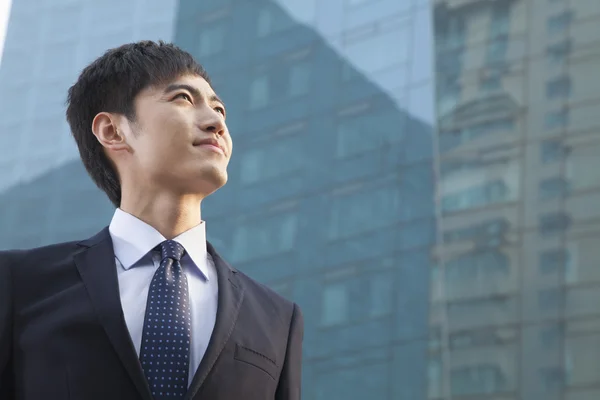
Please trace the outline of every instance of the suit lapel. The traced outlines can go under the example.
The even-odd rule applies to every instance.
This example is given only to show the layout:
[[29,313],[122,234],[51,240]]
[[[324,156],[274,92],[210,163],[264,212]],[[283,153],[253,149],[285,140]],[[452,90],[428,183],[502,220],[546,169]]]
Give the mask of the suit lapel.
[[110,341],[134,384],[144,399],[151,400],[152,396],[142,369],[138,357],[126,326],[120,300],[114,252],[108,228],[107,227],[94,237],[78,244],[86,248],[81,252],[75,255],[75,262],[80,275],[89,295],[94,308],[108,336]]
[[207,242],[207,249],[214,262],[218,277],[218,301],[216,321],[214,329],[209,342],[207,350],[201,362],[185,397],[186,400],[192,400],[205,381],[233,331],[244,295],[244,291],[236,271],[227,264],[216,252],[210,243]]

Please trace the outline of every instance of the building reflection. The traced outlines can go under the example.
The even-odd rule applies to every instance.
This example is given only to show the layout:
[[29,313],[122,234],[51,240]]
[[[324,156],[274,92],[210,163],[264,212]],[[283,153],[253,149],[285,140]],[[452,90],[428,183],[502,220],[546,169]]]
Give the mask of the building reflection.
[[452,0],[435,2],[434,10],[436,46],[436,84],[438,119],[437,161],[438,191],[438,243],[432,251],[429,378],[429,398],[552,399],[596,399],[600,394],[600,364],[595,344],[600,340],[600,319],[595,306],[600,299],[597,265],[600,255],[597,244],[600,237],[600,190],[600,145],[597,85],[590,72],[600,66],[600,31],[591,31],[600,16],[600,3],[588,2],[508,0],[486,1]]
[[[240,269],[298,302],[306,313],[303,399],[425,398],[429,272],[429,250],[436,239],[433,194],[433,127],[403,107],[402,101],[414,93],[415,99],[431,99],[431,81],[413,81],[409,75],[411,52],[431,52],[432,46],[418,47],[415,31],[432,29],[428,18],[420,18],[418,27],[413,16],[428,14],[426,6],[415,10],[398,1],[306,2],[305,8],[328,9],[327,38],[311,27],[297,23],[285,8],[272,1],[235,1],[229,4],[183,0],[180,9],[175,40],[205,63],[207,70],[214,76],[216,89],[228,104],[236,155],[230,165],[230,179],[226,187],[203,204],[210,237]],[[210,37],[210,45],[197,44],[197,38]],[[227,33],[230,26],[236,26],[235,36]],[[422,109],[433,109],[432,104],[422,103]]]

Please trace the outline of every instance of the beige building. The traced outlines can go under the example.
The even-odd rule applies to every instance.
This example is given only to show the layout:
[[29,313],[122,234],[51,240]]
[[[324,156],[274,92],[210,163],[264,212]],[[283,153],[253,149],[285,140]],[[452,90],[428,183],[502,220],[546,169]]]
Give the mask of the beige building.
[[438,127],[436,172],[438,176],[438,244],[432,251],[429,377],[429,399],[549,399],[590,400],[600,398],[600,81],[600,0],[438,0],[434,9]]

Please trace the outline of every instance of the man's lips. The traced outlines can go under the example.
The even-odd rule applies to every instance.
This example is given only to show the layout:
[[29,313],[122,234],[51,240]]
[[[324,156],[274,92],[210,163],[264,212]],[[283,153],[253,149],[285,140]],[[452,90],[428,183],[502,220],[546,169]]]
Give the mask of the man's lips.
[[196,142],[195,141],[194,146],[206,148],[224,155],[225,154],[225,150],[217,140],[213,138],[208,138]]
[[200,147],[208,149],[212,151],[214,151],[224,155],[224,151],[219,147],[211,144],[202,144],[197,146],[198,147]]

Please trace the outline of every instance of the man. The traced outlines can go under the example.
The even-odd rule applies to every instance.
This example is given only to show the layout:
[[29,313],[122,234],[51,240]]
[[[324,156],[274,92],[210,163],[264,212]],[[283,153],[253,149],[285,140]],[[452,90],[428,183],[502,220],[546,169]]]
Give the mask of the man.
[[225,184],[232,143],[225,121],[226,107],[212,89],[208,76],[191,55],[170,44],[143,41],[110,50],[83,70],[76,83],[69,89],[67,117],[85,167],[96,184],[106,193],[117,208],[110,225],[90,239],[23,251],[0,252],[0,399],[87,399],[155,399],[299,399],[303,318],[298,307],[228,265],[205,239],[205,224],[201,219],[200,202]]

